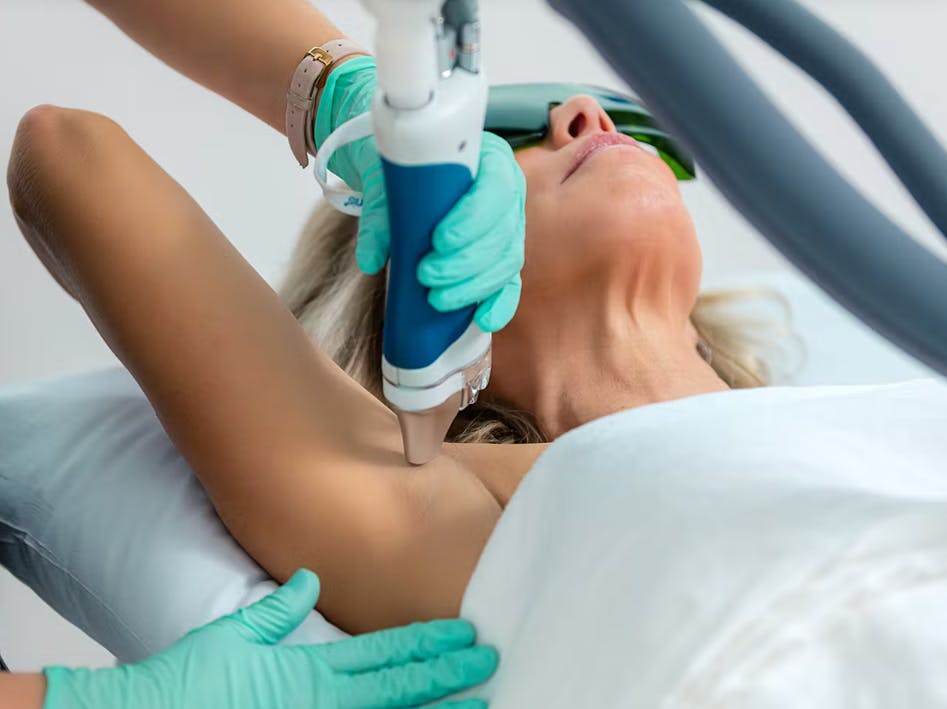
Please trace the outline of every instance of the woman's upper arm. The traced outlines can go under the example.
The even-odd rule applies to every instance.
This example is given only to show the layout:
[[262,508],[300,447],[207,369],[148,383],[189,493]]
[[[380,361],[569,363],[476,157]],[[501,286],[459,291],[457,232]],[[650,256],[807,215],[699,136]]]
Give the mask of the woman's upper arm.
[[36,248],[52,252],[96,328],[142,387],[172,440],[196,473],[230,531],[261,565],[282,580],[303,564],[320,573],[325,587],[320,605],[330,618],[349,631],[456,613],[466,582],[501,511],[497,502],[469,470],[445,454],[419,468],[405,464],[397,417],[314,345],[272,289],[245,260],[187,193],[114,123],[95,114],[47,107],[26,119],[16,144],[22,155],[13,168],[30,178],[15,188]]

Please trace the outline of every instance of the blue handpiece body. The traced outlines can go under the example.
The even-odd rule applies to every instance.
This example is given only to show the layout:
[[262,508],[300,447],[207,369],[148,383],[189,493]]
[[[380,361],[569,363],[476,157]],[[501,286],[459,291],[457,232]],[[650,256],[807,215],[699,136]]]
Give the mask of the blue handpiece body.
[[389,363],[399,368],[416,369],[430,365],[467,330],[473,318],[476,306],[470,306],[451,312],[438,312],[428,301],[428,289],[418,281],[416,272],[420,261],[432,248],[433,231],[454,205],[470,188],[473,178],[468,168],[460,164],[401,165],[382,159],[389,212],[389,224],[391,237],[390,258],[383,336],[383,353]]

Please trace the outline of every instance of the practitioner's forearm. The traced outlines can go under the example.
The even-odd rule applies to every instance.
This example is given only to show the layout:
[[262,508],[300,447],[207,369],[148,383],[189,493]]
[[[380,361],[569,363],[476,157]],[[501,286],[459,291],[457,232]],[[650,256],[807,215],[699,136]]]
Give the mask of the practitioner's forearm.
[[7,709],[42,709],[46,690],[45,677],[41,674],[0,674],[0,707]]
[[326,16],[304,0],[125,0],[87,0],[133,39],[170,66],[242,107],[279,131],[284,132],[285,96],[293,71],[306,51],[329,40],[346,36]]

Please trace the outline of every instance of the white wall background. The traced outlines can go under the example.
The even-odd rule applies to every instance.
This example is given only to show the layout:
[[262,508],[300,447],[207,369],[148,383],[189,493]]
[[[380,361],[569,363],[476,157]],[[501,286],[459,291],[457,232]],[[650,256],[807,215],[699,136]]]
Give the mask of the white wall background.
[[[0,167],[4,172],[18,118],[34,104],[49,103],[95,110],[113,117],[173,176],[189,190],[255,268],[274,286],[281,276],[297,232],[318,197],[311,172],[302,172],[293,160],[283,137],[262,123],[162,65],[79,0],[0,0]],[[8,207],[0,208],[0,386],[47,375],[76,372],[118,363],[77,304],[61,291],[20,236]],[[947,253],[934,230],[847,116],[808,79],[747,34],[707,11],[709,22],[774,99],[849,178],[895,220],[942,254]],[[947,0],[803,0],[805,4],[854,39],[886,72],[941,139],[947,144],[947,96],[942,79],[947,53],[942,34],[947,22]],[[482,0],[485,14],[485,62],[492,81],[575,80],[618,86],[623,85],[580,35],[537,0]],[[0,571],[0,646],[11,665],[24,671],[52,663],[101,665],[110,662],[108,654],[66,623],[11,578]],[[764,269],[788,268],[786,264],[722,198],[706,180],[685,188],[705,252],[705,281],[718,282]],[[326,0],[316,3],[355,40],[371,43],[371,24],[356,0]]]

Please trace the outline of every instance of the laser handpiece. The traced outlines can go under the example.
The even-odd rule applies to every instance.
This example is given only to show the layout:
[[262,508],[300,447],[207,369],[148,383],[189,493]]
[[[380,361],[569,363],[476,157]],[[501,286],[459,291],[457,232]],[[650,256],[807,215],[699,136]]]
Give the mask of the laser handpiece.
[[328,199],[345,213],[359,214],[360,202],[348,191],[327,186],[327,165],[332,152],[345,143],[374,133],[382,163],[389,216],[390,244],[382,360],[383,393],[399,418],[406,459],[416,465],[434,459],[457,412],[475,401],[490,379],[492,337],[473,321],[476,305],[445,313],[435,310],[427,300],[427,290],[415,276],[420,259],[431,250],[433,230],[471,186],[478,172],[489,85],[481,68],[479,11],[476,0],[362,0],[377,19],[376,52],[378,86],[371,111],[344,124],[321,145],[316,158],[316,175]]

